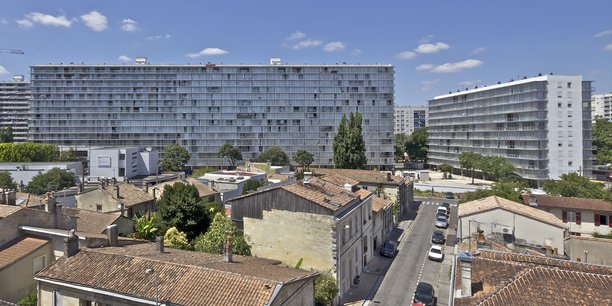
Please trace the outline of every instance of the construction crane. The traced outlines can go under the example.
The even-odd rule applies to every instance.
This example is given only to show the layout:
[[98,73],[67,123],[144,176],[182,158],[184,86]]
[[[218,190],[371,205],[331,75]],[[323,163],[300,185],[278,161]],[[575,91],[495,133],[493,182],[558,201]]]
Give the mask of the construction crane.
[[0,53],[4,53],[17,54],[21,54],[21,55],[25,54],[22,50],[12,49],[1,49],[0,47]]

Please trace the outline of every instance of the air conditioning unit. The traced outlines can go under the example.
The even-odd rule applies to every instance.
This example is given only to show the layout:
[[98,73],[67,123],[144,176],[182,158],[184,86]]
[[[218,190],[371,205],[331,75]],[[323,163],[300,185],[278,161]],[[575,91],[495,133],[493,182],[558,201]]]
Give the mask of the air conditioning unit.
[[502,227],[502,233],[505,234],[512,234],[513,232],[512,228],[510,227]]

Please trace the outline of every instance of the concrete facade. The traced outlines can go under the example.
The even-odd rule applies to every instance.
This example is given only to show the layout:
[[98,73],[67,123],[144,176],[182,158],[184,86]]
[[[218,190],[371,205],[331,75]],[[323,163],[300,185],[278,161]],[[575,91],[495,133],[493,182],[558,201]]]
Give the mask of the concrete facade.
[[427,126],[428,120],[428,108],[423,106],[419,107],[415,106],[395,106],[394,110],[394,114],[395,134],[404,134],[409,135],[417,129],[422,128]]
[[570,236],[567,242],[567,253],[571,260],[579,260],[586,263],[612,266],[612,248],[612,239],[596,238],[586,237]]
[[158,152],[153,150],[137,148],[138,147],[127,147],[125,148],[114,148],[94,149],[90,150],[89,155],[90,177],[103,178],[115,178],[121,182],[136,176],[141,176],[154,175],[158,173]]
[[591,116],[594,121],[597,118],[602,118],[612,122],[612,93],[608,93],[606,94],[600,94],[592,96],[592,106],[591,110],[592,110]]
[[377,212],[373,212],[373,239],[372,243],[373,251],[375,251],[382,246],[391,232],[394,226],[393,213],[393,209],[392,205],[384,208]]
[[28,115],[30,107],[28,101],[30,97],[29,82],[24,80],[23,76],[15,76],[11,81],[0,81],[0,128],[11,128],[13,133],[13,140],[16,142],[22,142],[27,140],[28,132]]
[[9,266],[0,270],[0,294],[1,299],[9,302],[16,303],[22,298],[27,295],[28,292],[36,287],[36,282],[34,279],[35,274],[50,264],[55,260],[50,243],[46,244],[16,261]]
[[[604,235],[610,234],[612,232],[612,228],[609,223],[612,219],[612,213],[608,211],[595,211],[580,209],[568,209],[545,207],[540,206],[539,209],[549,212],[555,215],[559,220],[563,220],[564,210],[566,215],[566,223],[569,227],[569,231],[570,235],[576,234],[583,235],[588,237],[593,235],[594,232]],[[603,215],[608,222],[596,226],[594,221],[596,215],[599,217]],[[580,213],[580,220],[578,224],[577,213]]]

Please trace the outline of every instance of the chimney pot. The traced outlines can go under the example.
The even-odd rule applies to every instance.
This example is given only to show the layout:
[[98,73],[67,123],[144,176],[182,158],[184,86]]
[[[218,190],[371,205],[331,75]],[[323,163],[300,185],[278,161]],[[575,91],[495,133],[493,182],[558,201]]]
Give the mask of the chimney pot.
[[386,175],[387,181],[391,181],[393,180],[392,178],[392,174],[391,172],[387,172]]
[[75,235],[75,231],[76,230],[72,229],[69,232],[69,236],[65,238],[64,239],[64,256],[68,257],[72,257],[73,256],[79,252],[79,247],[78,236]]
[[226,242],[224,246],[224,259],[223,259],[225,263],[232,263],[233,249],[232,241],[230,236],[229,235],[226,239]]
[[160,252],[158,253],[163,253],[165,252],[164,247],[164,237],[162,236],[157,236],[155,240],[156,246],[156,251]]

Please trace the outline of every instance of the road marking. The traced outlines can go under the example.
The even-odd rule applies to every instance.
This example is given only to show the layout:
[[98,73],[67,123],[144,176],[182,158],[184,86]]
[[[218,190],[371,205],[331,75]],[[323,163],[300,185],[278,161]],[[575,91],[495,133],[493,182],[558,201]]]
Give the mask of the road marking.
[[[424,259],[420,270],[419,275],[417,279],[417,286],[420,281],[424,268],[425,262],[426,262],[428,258],[427,253]],[[415,294],[414,290],[411,301],[414,302]],[[414,289],[416,292],[416,288]]]

